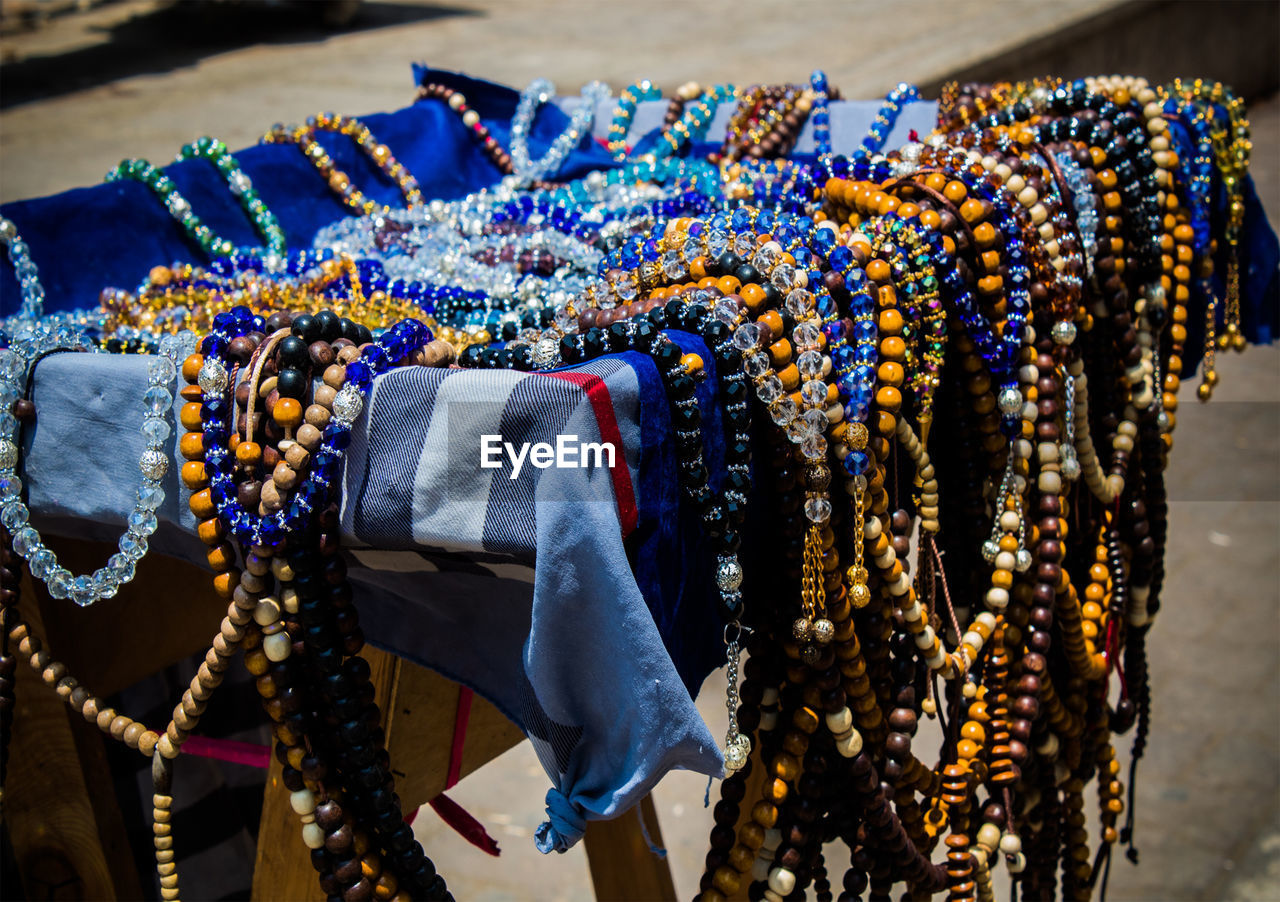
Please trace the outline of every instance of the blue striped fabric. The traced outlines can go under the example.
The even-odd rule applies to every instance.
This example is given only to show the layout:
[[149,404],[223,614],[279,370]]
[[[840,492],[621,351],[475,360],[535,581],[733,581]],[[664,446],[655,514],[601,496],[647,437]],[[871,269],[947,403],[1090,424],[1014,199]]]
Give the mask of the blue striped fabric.
[[[583,386],[553,375],[405,368],[377,378],[347,454],[342,524],[363,626],[371,642],[473,687],[529,733],[551,780],[553,796],[586,818],[612,816],[634,805],[673,767],[718,774],[720,754],[691,698],[709,666],[674,662],[686,646],[698,646],[701,661],[715,661],[718,631],[670,613],[700,604],[685,585],[638,584],[630,560],[654,561],[691,540],[685,525],[658,522],[678,508],[677,490],[660,431],[640,428],[665,410],[665,397],[651,360],[622,353],[574,369],[600,379],[623,443],[619,460],[641,516],[628,545],[609,471],[525,467],[513,481],[508,469],[480,470],[479,435],[494,432],[510,443],[552,441],[561,433],[589,443],[603,440],[596,410]],[[142,360],[104,355],[60,354],[39,363],[34,382],[40,424],[27,438],[30,503],[41,529],[115,542],[137,484]],[[171,471],[153,549],[198,562],[204,559],[182,489]]]

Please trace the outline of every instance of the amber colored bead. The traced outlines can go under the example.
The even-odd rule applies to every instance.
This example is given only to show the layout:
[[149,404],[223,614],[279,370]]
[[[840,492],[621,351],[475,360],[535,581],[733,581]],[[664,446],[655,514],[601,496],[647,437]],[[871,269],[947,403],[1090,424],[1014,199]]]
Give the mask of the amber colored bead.
[[740,280],[736,277],[729,274],[718,279],[715,286],[725,295],[734,294],[738,292],[742,286]]
[[237,461],[242,465],[246,467],[256,467],[262,462],[262,448],[258,443],[250,441],[242,441],[236,447],[235,452]]
[[728,861],[730,866],[741,873],[745,873],[750,870],[754,862],[756,854],[754,850],[738,842],[731,848],[728,855]]
[[[926,176],[925,185],[929,188],[935,191],[942,192],[948,185],[948,180],[946,175],[941,172],[931,172]],[[958,184],[959,188],[963,189],[964,185],[957,183],[951,184]]]
[[202,402],[203,398],[203,392],[198,385],[186,385],[180,389],[179,394],[182,399],[187,402]]
[[238,570],[233,568],[225,572],[219,573],[214,577],[213,584],[215,592],[218,596],[224,599],[231,599],[235,589],[239,582],[240,574]]
[[235,564],[235,551],[229,544],[225,542],[211,548],[207,554],[207,560],[210,566],[216,571],[226,571]]
[[754,822],[767,829],[773,827],[776,823],[778,815],[778,809],[774,805],[762,800],[755,803],[751,811],[751,817]]
[[377,881],[374,887],[374,893],[377,898],[381,900],[389,900],[394,898],[398,890],[398,884],[395,878],[392,874],[384,872],[377,877]]
[[892,274],[888,263],[880,259],[871,259],[865,267],[866,276],[876,282],[887,282]]
[[225,532],[220,519],[215,517],[201,521],[197,528],[197,535],[204,544],[212,546],[216,545],[223,540]]
[[900,333],[903,327],[903,318],[901,313],[897,309],[890,308],[881,310],[878,316],[878,322],[879,328],[882,333]]
[[204,455],[203,440],[203,436],[201,432],[187,432],[181,438],[179,444],[179,451],[183,458],[187,460],[202,460]]
[[260,676],[265,675],[270,666],[270,661],[262,649],[257,649],[252,651],[246,651],[244,658],[244,664],[249,673],[254,676]]
[[680,363],[686,368],[690,375],[695,375],[702,372],[704,365],[702,358],[698,355],[694,353],[686,353],[680,359]]
[[816,712],[810,708],[803,707],[796,710],[792,717],[792,724],[799,730],[810,735],[817,730],[820,722]]
[[202,355],[198,353],[193,353],[184,359],[181,370],[183,378],[188,384],[194,385],[198,382],[199,373],[203,365],[204,359]]
[[768,310],[759,317],[758,324],[763,327],[767,327],[771,334],[771,342],[782,340],[784,337],[784,325],[781,316],[777,310]]
[[905,342],[899,337],[895,336],[891,336],[883,339],[880,343],[880,347],[881,355],[889,360],[900,361],[904,360],[906,349]]
[[960,204],[967,196],[967,188],[963,183],[957,180],[951,180],[946,183],[942,191],[945,197],[954,204]]
[[789,786],[785,780],[776,778],[766,783],[764,790],[764,794],[767,800],[777,804],[782,804],[787,799],[789,792]]
[[[765,828],[755,821],[751,821],[743,825],[739,835],[740,841],[744,844],[754,849],[759,849],[763,843],[765,838]],[[769,804],[764,801],[758,804]]]
[[759,285],[754,283],[750,283],[742,286],[738,293],[746,304],[749,310],[754,312],[764,304],[766,300],[766,295],[764,289]]
[[202,489],[191,494],[189,498],[189,507],[194,516],[198,519],[207,519],[216,516],[216,507],[213,503],[210,490]]
[[189,431],[198,432],[202,429],[201,408],[201,403],[192,401],[184,403],[181,407],[179,413],[179,419],[182,426]]
[[276,402],[272,412],[272,416],[275,422],[285,428],[295,428],[303,423],[303,408],[299,401],[293,398],[282,397]]
[[959,210],[961,218],[967,223],[971,224],[977,222],[983,218],[984,211],[982,202],[973,198],[969,198],[962,203]]
[[204,463],[200,461],[189,461],[181,468],[181,479],[185,487],[194,493],[203,489],[208,485],[208,481]]
[[978,288],[979,292],[985,295],[997,295],[1003,290],[1003,279],[998,275],[988,275],[978,280]]
[[900,386],[904,378],[904,369],[900,364],[890,361],[886,361],[879,366],[877,370],[877,377],[881,382],[893,387]]
[[713,878],[713,885],[726,896],[736,895],[741,886],[741,875],[732,868],[727,866],[721,866],[714,871]]
[[780,754],[772,761],[772,769],[776,777],[781,780],[794,781],[799,774],[800,770],[799,762],[793,755],[787,754]]
[[804,755],[808,749],[809,741],[806,735],[798,731],[788,731],[783,740],[783,748],[789,755],[800,757]]

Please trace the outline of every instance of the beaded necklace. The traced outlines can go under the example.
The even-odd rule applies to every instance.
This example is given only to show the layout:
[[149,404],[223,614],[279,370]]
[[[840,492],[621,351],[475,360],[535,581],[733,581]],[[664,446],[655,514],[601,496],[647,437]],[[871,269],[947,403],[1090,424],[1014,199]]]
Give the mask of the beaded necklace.
[[[155,512],[164,499],[163,479],[168,469],[169,455],[165,449],[170,432],[166,417],[173,403],[172,383],[176,373],[174,360],[196,341],[191,332],[169,337],[148,365],[148,387],[142,398],[145,410],[141,430],[147,445],[138,461],[143,478],[134,507],[127,517],[128,528],[118,542],[119,551],[92,575],[75,576],[59,565],[56,556],[28,522],[30,511],[23,498],[24,484],[18,473],[21,455],[18,435],[22,421],[13,411],[23,412],[26,419],[31,414],[30,402],[23,403],[37,362],[52,353],[85,349],[84,335],[66,326],[48,328],[29,319],[8,348],[0,349],[0,522],[12,537],[12,550],[28,562],[32,578],[46,583],[52,598],[71,598],[82,607],[101,599],[113,597],[121,585],[131,581],[137,563],[147,553],[147,538],[157,527]],[[37,270],[11,223],[6,219],[0,227],[16,269],[24,280],[24,315],[39,316],[43,294]]]
[[552,142],[546,153],[538,160],[530,159],[528,144],[529,134],[537,108],[554,97],[554,84],[544,79],[536,79],[521,93],[511,125],[510,153],[513,163],[513,177],[515,186],[525,186],[556,173],[584,135],[589,133],[599,104],[609,96],[608,87],[597,80],[583,87],[579,106],[574,111],[566,127]]
[[659,160],[680,154],[686,145],[701,138],[710,123],[719,104],[737,96],[738,90],[733,85],[717,85],[707,90],[696,98],[686,103],[686,109],[681,117],[670,129],[663,132],[652,153],[655,159]]
[[[267,712],[276,723],[277,751],[287,763],[284,777],[325,892],[368,896],[376,879],[388,896],[400,887],[420,898],[448,898],[447,889],[403,820],[388,767],[384,763],[378,709],[360,701],[369,682],[369,665],[357,656],[363,642],[338,546],[336,507],[330,500],[341,455],[330,440],[346,427],[350,405],[342,399],[350,374],[363,381],[360,367],[381,366],[392,357],[426,365],[448,364],[453,355],[416,322],[402,321],[374,344],[353,324],[328,311],[294,316],[279,313],[262,323],[240,307],[218,324],[231,335],[247,324],[271,331],[240,334],[230,341],[225,353],[251,372],[233,393],[236,403],[245,402],[244,425],[231,440],[239,482],[225,504],[207,488],[194,493],[189,504],[200,521],[200,537],[211,546],[210,563],[230,583],[240,582],[233,595],[262,629],[253,645],[262,650],[245,655],[250,672],[269,673],[277,690],[291,682],[312,694],[308,707],[278,708],[264,692]],[[281,556],[273,545],[256,544],[244,554],[245,570],[237,572],[223,536],[237,534],[245,518],[283,509],[289,492],[309,497],[316,512],[298,524],[290,552]],[[211,400],[207,394],[190,419],[183,447],[190,460],[185,469],[212,460],[207,442],[218,440],[202,417]],[[372,876],[343,864],[353,842],[352,829],[365,829],[373,855]],[[197,353],[183,363],[187,380],[207,380],[209,362]],[[300,401],[309,385],[311,368],[324,376],[305,411]],[[319,680],[297,667],[291,636],[301,639],[300,649]],[[252,400],[262,396],[269,421],[261,425],[262,446]],[[279,581],[278,596],[270,593],[272,577]],[[320,715],[313,723],[303,713],[312,709]],[[325,777],[324,759],[335,765]],[[333,797],[340,784],[342,803]],[[338,723],[336,735],[325,724]],[[275,374],[264,378],[271,363]]]
[[29,248],[18,233],[15,224],[5,217],[0,217],[0,243],[4,244],[7,255],[18,279],[21,300],[18,312],[3,321],[3,331],[12,333],[41,319],[44,314],[45,291],[39,277],[38,269],[31,259]]
[[132,180],[140,182],[150,189],[162,202],[174,220],[178,222],[189,237],[210,257],[228,254],[235,249],[233,242],[216,234],[192,209],[190,204],[164,172],[145,160],[129,159],[123,161],[106,175],[105,182]]
[[625,88],[619,95],[616,110],[610,123],[606,147],[612,157],[619,162],[626,160],[628,153],[627,139],[631,125],[641,102],[658,100],[662,99],[662,92],[650,81],[646,79]]
[[440,84],[428,83],[419,86],[415,100],[439,99],[445,102],[446,106],[457,114],[471,136],[503,175],[511,175],[513,170],[511,157],[501,146],[481,120],[478,112],[469,106],[464,95],[459,91]]
[[405,200],[406,207],[411,208],[423,204],[423,197],[416,179],[392,154],[388,146],[377,141],[368,127],[357,118],[329,113],[321,113],[307,119],[306,126],[312,131],[328,131],[343,135],[351,139],[364,154],[386,175],[395,182]]
[[[290,128],[281,124],[277,124],[259,140],[264,144],[292,144],[298,147],[308,162],[312,164],[338,199],[356,215],[370,215],[377,211],[387,212],[390,208],[371,200],[355,186],[349,175],[336,167],[332,158],[321,144],[314,139],[316,125],[312,124]],[[407,180],[396,182],[407,198],[417,190],[416,181],[408,182],[413,178],[406,173]],[[371,155],[376,165],[386,173],[387,166]],[[362,150],[369,153],[368,149],[362,145]],[[421,195],[416,194],[418,203]]]
[[277,219],[261,199],[252,182],[222,141],[208,137],[202,137],[182,148],[177,157],[178,161],[196,158],[206,159],[216,167],[263,239],[266,246],[266,254],[279,255],[286,253],[286,239]]

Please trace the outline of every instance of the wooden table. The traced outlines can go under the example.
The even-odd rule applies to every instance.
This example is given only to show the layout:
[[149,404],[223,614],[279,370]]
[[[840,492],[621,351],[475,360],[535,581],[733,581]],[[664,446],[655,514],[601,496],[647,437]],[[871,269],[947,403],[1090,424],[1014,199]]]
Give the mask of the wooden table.
[[[14,728],[2,816],[17,866],[33,898],[80,899],[134,899],[143,897],[107,762],[103,734],[69,709],[24,661],[19,661]],[[166,667],[206,650],[227,607],[213,592],[208,573],[178,560],[151,555],[139,565],[135,579],[114,598],[81,610],[69,600],[56,600],[25,576],[20,608],[32,631],[45,640],[45,648],[99,697],[107,697]],[[445,789],[460,686],[428,669],[370,646],[361,654],[370,662],[400,797],[407,813]],[[281,765],[273,758],[266,780],[252,890],[253,900],[323,900],[281,778]],[[667,900],[676,898],[669,865],[651,853],[634,816],[590,823],[584,839],[597,899]],[[523,733],[487,701],[475,695],[463,745],[460,776],[471,773],[524,739]],[[91,572],[114,552],[113,546],[75,540],[50,541],[61,563],[74,573]],[[640,803],[654,842],[661,843],[654,806],[648,796]]]

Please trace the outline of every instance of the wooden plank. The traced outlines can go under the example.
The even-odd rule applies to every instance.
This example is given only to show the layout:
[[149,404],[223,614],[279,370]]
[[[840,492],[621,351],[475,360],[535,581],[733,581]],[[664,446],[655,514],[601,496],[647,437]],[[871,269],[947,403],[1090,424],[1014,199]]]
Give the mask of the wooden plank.
[[[653,853],[645,839],[634,810],[611,820],[589,822],[584,839],[595,895],[598,900],[616,900],[622,902],[677,899],[668,860]],[[651,796],[646,796],[639,805],[640,816],[644,818],[653,843],[660,847],[662,840],[655,808]]]
[[[416,663],[402,660],[397,676],[395,704],[384,710],[390,721],[388,747],[397,789],[406,812],[430,800],[445,789],[460,691],[460,685]],[[525,739],[523,732],[486,699],[473,694],[458,778],[465,776]]]
[[[4,815],[27,894],[32,898],[84,898],[92,899],[141,898],[141,891],[112,782],[101,735],[68,708],[25,662],[19,659],[15,691],[16,703],[9,769],[4,801]],[[39,600],[28,576],[25,580],[19,609],[34,634],[44,636]],[[60,656],[56,644],[52,653]]]
[[326,898],[319,886],[318,874],[311,865],[309,851],[302,841],[300,820],[289,804],[289,792],[282,782],[282,766],[273,754],[264,792],[264,801],[257,840],[257,848],[250,898],[256,902],[273,902],[286,899],[298,902],[321,902]]

